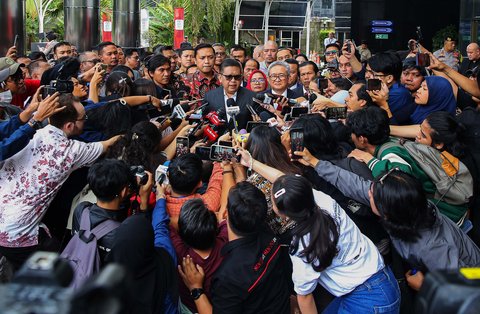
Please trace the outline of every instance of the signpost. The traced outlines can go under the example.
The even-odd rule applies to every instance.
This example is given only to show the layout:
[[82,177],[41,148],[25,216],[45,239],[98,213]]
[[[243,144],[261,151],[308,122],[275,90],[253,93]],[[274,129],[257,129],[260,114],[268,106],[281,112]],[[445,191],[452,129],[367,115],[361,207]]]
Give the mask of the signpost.
[[375,39],[384,40],[388,39],[388,36],[390,35],[386,34],[375,34]]
[[393,32],[393,29],[388,27],[372,27],[371,30],[372,33],[377,34],[388,34]]
[[388,27],[393,26],[393,22],[388,20],[372,20],[371,22],[371,26],[384,27]]

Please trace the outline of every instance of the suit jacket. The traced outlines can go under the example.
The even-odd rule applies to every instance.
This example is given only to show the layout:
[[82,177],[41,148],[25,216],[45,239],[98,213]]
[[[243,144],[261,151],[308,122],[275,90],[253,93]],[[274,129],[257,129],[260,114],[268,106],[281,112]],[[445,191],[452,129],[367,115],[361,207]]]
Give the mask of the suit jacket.
[[305,97],[303,89],[304,88],[302,84],[298,83],[297,87],[294,89],[292,89],[294,92],[296,96],[295,98],[301,97]]
[[[246,105],[252,105],[253,101],[252,99],[256,94],[253,92],[241,86],[237,92],[236,105],[240,107],[240,112],[236,115],[236,119],[238,127],[238,129],[246,129],[247,122],[252,120],[251,114]],[[224,114],[219,117],[226,120],[225,104],[224,95],[224,89],[222,86],[210,91],[205,94],[204,100],[208,102],[208,106],[206,108],[206,112],[217,111],[220,109],[223,109]],[[231,130],[235,127],[231,118],[228,127]]]

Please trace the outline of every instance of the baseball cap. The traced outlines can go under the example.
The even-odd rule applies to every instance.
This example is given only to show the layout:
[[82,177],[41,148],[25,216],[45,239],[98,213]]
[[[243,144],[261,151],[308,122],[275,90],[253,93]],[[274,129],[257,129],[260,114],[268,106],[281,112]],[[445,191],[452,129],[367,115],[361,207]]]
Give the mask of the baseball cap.
[[10,72],[8,68],[5,69],[1,70],[0,71],[0,82],[5,82],[3,81],[7,80],[10,75]]
[[0,59],[0,71],[6,69],[10,70],[9,71],[9,76],[12,75],[14,75],[18,70],[21,65],[22,64],[17,63],[12,59],[8,57],[3,57],[1,58]]

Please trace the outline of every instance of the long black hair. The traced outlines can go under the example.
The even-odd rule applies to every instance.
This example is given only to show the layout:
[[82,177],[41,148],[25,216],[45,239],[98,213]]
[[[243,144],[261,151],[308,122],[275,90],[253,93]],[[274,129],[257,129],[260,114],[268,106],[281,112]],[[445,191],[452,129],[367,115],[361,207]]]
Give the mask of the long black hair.
[[[312,187],[308,180],[300,176],[294,175],[284,175],[277,179],[273,185],[272,190],[272,198],[280,214],[284,215],[296,222],[296,227],[292,230],[293,238],[290,248],[290,254],[296,254],[299,249],[299,243],[302,241],[303,250],[298,255],[311,264],[314,270],[319,272],[330,266],[334,258],[338,252],[337,245],[339,238],[339,228],[333,218],[316,204],[313,193]],[[305,243],[305,236],[309,236],[308,243]]]
[[307,115],[299,118],[294,121],[292,128],[303,128],[304,134],[304,144],[311,154],[317,158],[324,160],[338,159],[346,157],[338,143],[333,132],[331,125],[325,118],[320,115]]
[[282,144],[279,132],[273,128],[266,126],[259,126],[254,128],[250,134],[246,144],[246,148],[251,154],[253,158],[267,165],[275,168],[285,173],[300,173],[300,170],[291,161],[285,148]]
[[381,217],[381,223],[390,235],[407,242],[413,242],[419,238],[420,234],[419,230],[433,226],[436,218],[436,213],[435,206],[427,200],[420,181],[411,175],[399,170],[394,170],[382,180],[378,181],[373,184],[373,198],[377,209]]
[[461,143],[460,139],[462,136],[465,129],[463,125],[457,122],[455,118],[445,111],[439,111],[429,114],[425,119],[432,129],[432,133],[430,135],[432,139],[432,147],[436,144],[442,144],[444,145],[442,150],[445,150],[458,158],[464,157],[465,151],[465,146]]
[[152,123],[148,121],[143,121],[136,124],[120,139],[111,147],[107,153],[107,157],[112,158],[119,158],[125,161],[130,166],[136,166],[140,165],[149,171],[154,171],[154,165],[152,165],[152,156],[161,140],[161,133],[157,127]]

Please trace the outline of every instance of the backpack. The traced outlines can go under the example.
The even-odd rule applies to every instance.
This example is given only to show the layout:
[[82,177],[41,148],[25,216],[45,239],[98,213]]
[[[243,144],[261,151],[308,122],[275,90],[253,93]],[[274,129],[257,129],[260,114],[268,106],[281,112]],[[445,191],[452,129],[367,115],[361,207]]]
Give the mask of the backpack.
[[91,230],[90,215],[89,207],[85,207],[82,212],[79,231],[72,238],[60,256],[65,259],[68,260],[74,271],[73,279],[70,287],[76,290],[91,276],[100,270],[100,258],[97,246],[97,241],[116,228],[120,225],[120,223],[112,220],[107,220],[101,223]]
[[468,203],[473,194],[473,179],[467,167],[457,158],[445,151],[442,152],[432,147],[422,144],[417,143],[410,141],[400,140],[397,142],[388,142],[382,145],[378,153],[379,157],[385,149],[397,146],[406,149],[410,156],[416,161],[418,165],[434,183],[436,190],[434,197],[438,202],[443,201],[452,205],[463,205]]

